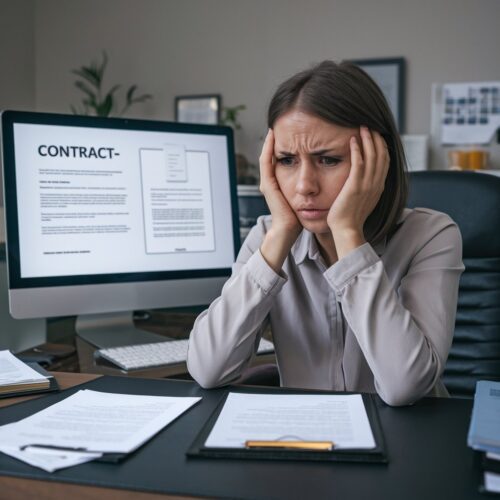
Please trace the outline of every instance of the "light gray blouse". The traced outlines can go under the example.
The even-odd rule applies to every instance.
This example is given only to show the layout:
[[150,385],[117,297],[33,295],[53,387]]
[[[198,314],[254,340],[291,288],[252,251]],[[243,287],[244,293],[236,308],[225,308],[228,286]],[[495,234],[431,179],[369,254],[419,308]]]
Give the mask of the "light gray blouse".
[[343,391],[377,392],[384,401],[391,405],[410,404],[425,395],[448,395],[445,386],[440,380],[452,341],[456,311],[459,278],[463,270],[461,235],[456,225],[447,215],[424,208],[405,209],[392,236],[374,247],[367,242],[327,268],[312,233],[303,229],[286,260],[281,273],[277,274],[265,261],[259,249],[267,230],[271,227],[271,216],[260,217],[246,239],[220,296],[196,320],[190,338],[187,361],[190,374],[203,387],[208,388],[235,382],[251,361],[265,326],[270,321],[282,386]]

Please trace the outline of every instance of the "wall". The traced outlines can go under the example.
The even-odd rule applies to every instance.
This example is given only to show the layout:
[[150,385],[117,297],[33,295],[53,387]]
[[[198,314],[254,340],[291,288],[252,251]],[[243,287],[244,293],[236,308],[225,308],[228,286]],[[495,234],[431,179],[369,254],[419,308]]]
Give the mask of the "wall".
[[[246,104],[249,108],[240,115],[244,131],[237,136],[237,147],[253,161],[257,160],[260,148],[260,138],[265,133],[265,107],[277,84],[290,74],[325,58],[337,59],[404,56],[407,60],[407,133],[430,133],[431,83],[436,82],[481,80],[500,80],[500,66],[496,64],[500,35],[497,25],[500,17],[500,2],[496,0],[381,0],[374,2],[359,0],[181,0],[74,0],[36,0],[35,23],[36,69],[36,107],[40,110],[68,112],[69,104],[80,99],[69,70],[100,56],[101,49],[106,49],[110,56],[108,83],[138,84],[142,90],[153,93],[155,100],[136,107],[130,116],[172,120],[174,96],[180,94],[220,92],[226,105]],[[443,165],[439,154],[433,158],[434,166]],[[496,147],[496,166],[500,169],[500,155]]]
[[0,109],[10,108],[15,109],[32,109],[35,105],[35,78],[34,23],[34,0],[0,0],[0,69],[1,73],[0,84]]
[[[35,108],[35,64],[34,41],[34,0],[0,0],[0,110],[9,109],[18,109],[23,110]],[[3,206],[3,190],[0,188],[0,206]],[[0,186],[2,184],[0,168]]]
[[[35,108],[35,61],[34,38],[34,0],[0,0],[0,110],[8,109],[31,110]],[[4,250],[1,244],[3,240],[3,190],[0,189],[0,259],[0,349],[10,349],[16,352],[40,343],[45,340],[46,329],[44,320],[13,320],[8,312],[7,277]],[[0,168],[0,186],[2,184]]]

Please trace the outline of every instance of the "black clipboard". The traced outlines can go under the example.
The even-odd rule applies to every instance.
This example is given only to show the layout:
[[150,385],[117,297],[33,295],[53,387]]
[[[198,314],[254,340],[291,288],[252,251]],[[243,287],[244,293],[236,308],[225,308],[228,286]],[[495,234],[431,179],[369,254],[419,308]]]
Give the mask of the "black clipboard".
[[373,449],[342,449],[327,451],[321,451],[281,449],[216,448],[203,446],[206,441],[222,410],[228,395],[226,394],[205,424],[186,453],[189,458],[218,458],[272,460],[293,460],[316,461],[351,462],[377,463],[386,464],[388,460],[375,398],[372,394],[362,394],[363,400],[376,445]]

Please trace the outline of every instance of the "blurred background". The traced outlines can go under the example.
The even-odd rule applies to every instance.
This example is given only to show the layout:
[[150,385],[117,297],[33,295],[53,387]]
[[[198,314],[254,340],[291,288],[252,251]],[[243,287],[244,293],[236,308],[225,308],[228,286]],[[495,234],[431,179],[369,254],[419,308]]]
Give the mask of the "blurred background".
[[[8,109],[71,113],[70,106],[82,101],[82,93],[75,85],[76,76],[72,71],[93,61],[100,62],[104,50],[109,58],[104,78],[104,87],[122,84],[115,96],[134,83],[140,93],[150,93],[154,98],[132,105],[125,116],[158,120],[173,120],[175,96],[188,94],[220,94],[223,107],[245,106],[237,115],[236,148],[252,164],[256,165],[266,127],[266,107],[276,86],[288,76],[324,59],[404,58],[406,63],[404,111],[406,134],[432,135],[431,115],[432,89],[434,83],[500,81],[500,67],[498,61],[500,5],[499,0],[380,0],[376,2],[363,0],[128,0],[0,0],[0,109]],[[430,137],[427,168],[449,168],[448,150]],[[495,137],[488,146],[488,168],[500,169],[500,148]]]

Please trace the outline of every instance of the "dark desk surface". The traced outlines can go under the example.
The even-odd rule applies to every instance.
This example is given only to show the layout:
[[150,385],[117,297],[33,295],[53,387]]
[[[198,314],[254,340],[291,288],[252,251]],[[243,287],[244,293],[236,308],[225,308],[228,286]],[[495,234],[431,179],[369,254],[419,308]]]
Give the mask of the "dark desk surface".
[[[190,381],[151,380],[103,377],[91,382],[96,390],[137,393],[161,393],[171,395],[203,396],[203,400],[120,465],[91,463],[49,474],[41,471],[35,481],[15,479],[11,477],[0,477],[0,491],[17,480],[18,484],[50,484],[44,481],[72,481],[75,474],[90,486],[78,486],[85,493],[84,498],[98,498],[86,493],[91,491],[110,492],[100,498],[123,498],[119,490],[102,488],[118,484],[124,489],[148,490],[152,493],[160,489],[170,495],[205,496],[223,498],[273,498],[300,499],[304,498],[430,500],[464,499],[485,498],[478,491],[478,473],[475,467],[473,453],[466,445],[466,438],[473,401],[462,399],[425,399],[411,407],[391,408],[380,402],[379,411],[389,458],[389,465],[371,464],[293,462],[280,462],[214,459],[187,459],[185,452],[225,391],[221,389],[205,391]],[[32,467],[0,454],[0,474],[29,477]],[[0,425],[8,422],[23,415],[23,405],[17,405],[0,410]],[[234,387],[239,391],[275,392],[280,389]],[[75,490],[76,485],[58,483],[66,493]],[[157,498],[149,495],[136,492],[137,498]],[[54,403],[61,395],[44,396]],[[47,404],[38,398],[40,408]],[[109,496],[113,491],[119,496]]]

